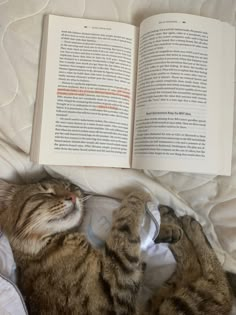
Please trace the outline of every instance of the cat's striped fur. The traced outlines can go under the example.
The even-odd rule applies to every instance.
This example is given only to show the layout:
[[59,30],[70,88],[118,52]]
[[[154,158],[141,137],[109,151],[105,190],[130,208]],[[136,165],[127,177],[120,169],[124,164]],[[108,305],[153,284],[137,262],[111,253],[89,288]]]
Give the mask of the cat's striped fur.
[[215,254],[203,232],[201,225],[195,220],[188,216],[177,218],[172,209],[163,205],[160,209],[163,224],[159,235],[160,241],[174,242],[169,246],[176,259],[177,263],[176,271],[171,277],[160,289],[153,297],[149,306],[149,312],[146,314],[173,315],[225,315],[230,313],[232,306],[232,296],[226,276]]
[[120,208],[115,212],[111,231],[103,250],[97,250],[91,247],[84,235],[76,232],[76,227],[83,218],[83,194],[81,190],[65,181],[51,180],[46,180],[36,184],[26,185],[14,185],[0,182],[0,224],[10,241],[19,272],[18,279],[18,284],[25,298],[30,314],[51,315],[63,314],[96,315],[136,315],[140,314],[161,315],[225,315],[229,313],[231,306],[231,296],[225,276],[216,257],[206,241],[200,225],[186,217],[178,220],[170,209],[166,207],[161,208],[164,223],[161,230],[159,241],[176,241],[170,246],[177,260],[177,271],[171,278],[153,297],[146,310],[140,310],[138,301],[143,272],[140,257],[140,223],[143,219],[145,204],[150,197],[145,193],[139,192],[131,193],[122,203]]

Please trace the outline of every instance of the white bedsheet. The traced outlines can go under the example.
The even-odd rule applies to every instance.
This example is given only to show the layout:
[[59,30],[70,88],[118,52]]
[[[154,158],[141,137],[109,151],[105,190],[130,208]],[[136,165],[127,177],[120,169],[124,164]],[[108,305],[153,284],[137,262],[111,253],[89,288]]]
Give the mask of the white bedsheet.
[[234,139],[232,176],[228,177],[186,174],[166,172],[148,171],[143,172],[134,170],[76,167],[45,167],[34,165],[29,161],[28,155],[30,147],[31,130],[37,82],[39,54],[43,14],[50,13],[71,16],[121,21],[138,25],[141,20],[150,15],[167,12],[179,12],[188,13],[216,18],[235,24],[236,14],[236,0],[66,0],[0,0],[0,177],[9,181],[26,182],[44,175],[46,171],[51,174],[65,176],[86,189],[110,196],[122,197],[134,187],[143,186],[152,191],[161,202],[176,208],[179,214],[188,213],[198,218],[203,225],[208,237],[225,269],[236,272],[236,136]]

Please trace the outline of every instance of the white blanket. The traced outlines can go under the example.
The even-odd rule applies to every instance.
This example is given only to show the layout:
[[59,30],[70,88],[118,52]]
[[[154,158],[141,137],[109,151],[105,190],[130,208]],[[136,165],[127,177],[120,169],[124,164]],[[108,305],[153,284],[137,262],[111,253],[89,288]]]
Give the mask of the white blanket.
[[[9,181],[26,182],[42,177],[47,172],[53,175],[63,175],[88,190],[109,196],[122,197],[133,188],[142,186],[148,188],[161,202],[176,208],[179,214],[187,213],[195,216],[203,225],[208,237],[225,269],[236,272],[236,147],[233,147],[232,176],[226,177],[151,171],[139,171],[133,170],[77,167],[45,167],[34,165],[29,161],[28,155],[30,148],[31,131],[37,81],[39,53],[40,46],[43,14],[50,13],[71,16],[121,21],[138,25],[143,18],[155,14],[167,12],[179,12],[188,13],[216,18],[235,24],[236,0],[102,0],[20,0],[0,0],[0,67],[1,71],[0,82],[0,177]],[[234,134],[234,144],[236,139]]]

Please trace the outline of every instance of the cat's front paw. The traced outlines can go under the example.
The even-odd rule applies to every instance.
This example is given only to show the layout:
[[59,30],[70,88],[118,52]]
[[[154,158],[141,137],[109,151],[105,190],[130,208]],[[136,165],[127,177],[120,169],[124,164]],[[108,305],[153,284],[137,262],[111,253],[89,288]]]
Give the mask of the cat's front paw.
[[145,206],[147,202],[151,200],[151,196],[147,193],[143,191],[139,190],[136,190],[132,192],[122,201],[122,207],[126,207],[130,210],[137,213],[139,215],[144,215],[145,211]]
[[181,219],[183,228],[188,236],[191,237],[191,236],[195,237],[196,233],[202,233],[202,227],[199,222],[194,219],[193,217],[186,215],[184,216],[182,216]]
[[150,194],[142,190],[135,190],[129,194],[125,199],[129,202],[132,203],[137,201],[135,200],[142,201],[140,202],[147,203],[145,202],[151,201],[151,198]]
[[182,225],[185,232],[186,233],[193,244],[195,246],[202,243],[202,245],[206,243],[211,249],[211,245],[208,240],[206,236],[200,223],[192,217],[187,215],[186,215],[182,217],[181,216]]
[[159,208],[161,219],[161,223],[166,224],[172,224],[180,226],[181,225],[179,220],[176,214],[175,213],[174,209],[171,208],[171,207],[164,205],[160,205]]
[[183,235],[183,231],[179,226],[170,224],[171,225],[165,224],[161,224],[161,226],[159,234],[155,240],[155,243],[168,243],[172,244],[177,242],[181,239]]
[[145,208],[145,204],[149,201],[151,201],[151,196],[147,193],[143,191],[139,190],[136,190],[131,193],[125,198],[125,202],[132,208],[142,207]]
[[164,205],[160,205],[159,208],[160,213],[161,217],[161,222],[159,235],[155,241],[157,243],[175,243],[179,241],[182,237],[183,236],[183,232],[182,228],[181,221],[177,216],[172,208],[168,206]]
[[67,246],[68,247],[75,247],[75,248],[79,246],[80,247],[88,246],[88,243],[85,237],[85,236],[78,232],[73,232],[75,233],[70,233],[67,235],[66,236],[63,241],[63,245]]

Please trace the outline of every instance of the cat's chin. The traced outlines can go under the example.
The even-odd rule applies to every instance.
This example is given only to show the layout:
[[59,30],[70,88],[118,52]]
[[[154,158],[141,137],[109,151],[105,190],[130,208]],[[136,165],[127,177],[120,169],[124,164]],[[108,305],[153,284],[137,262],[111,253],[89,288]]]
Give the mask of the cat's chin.
[[73,227],[76,226],[80,225],[82,221],[83,217],[83,211],[82,209],[78,209],[76,206],[74,209],[65,215],[62,219],[62,221],[67,222],[72,222]]
[[78,227],[81,223],[83,219],[83,209],[76,206],[75,206],[63,216],[59,218],[52,219],[50,220],[50,224],[52,229],[57,232],[61,231],[61,232],[72,229]]
[[81,224],[83,220],[83,215],[78,215],[78,214],[76,215],[72,215],[66,220],[61,221],[61,227],[62,227],[61,231],[74,230],[74,229],[77,230]]
[[83,212],[83,208],[76,204],[73,204],[71,207],[71,205],[65,209],[65,210],[61,215],[50,219],[49,222],[52,223],[63,222],[70,221],[72,218],[76,220],[76,218],[77,216],[82,217]]
[[80,209],[78,209],[76,205],[72,205],[74,206],[70,208],[72,209],[69,209],[66,214],[62,216],[63,217],[59,219],[64,220],[65,220],[69,219],[73,214],[74,216],[76,212],[80,211]]
[[69,224],[72,228],[78,226],[82,223],[83,217],[83,208],[81,208],[76,205],[68,212],[68,213],[61,218],[61,222],[64,222],[65,224]]
[[79,206],[76,204],[62,217],[62,221],[63,220],[65,221],[70,220],[68,221],[73,220],[73,224],[74,222],[77,226],[77,224],[81,223],[83,216],[83,208]]

